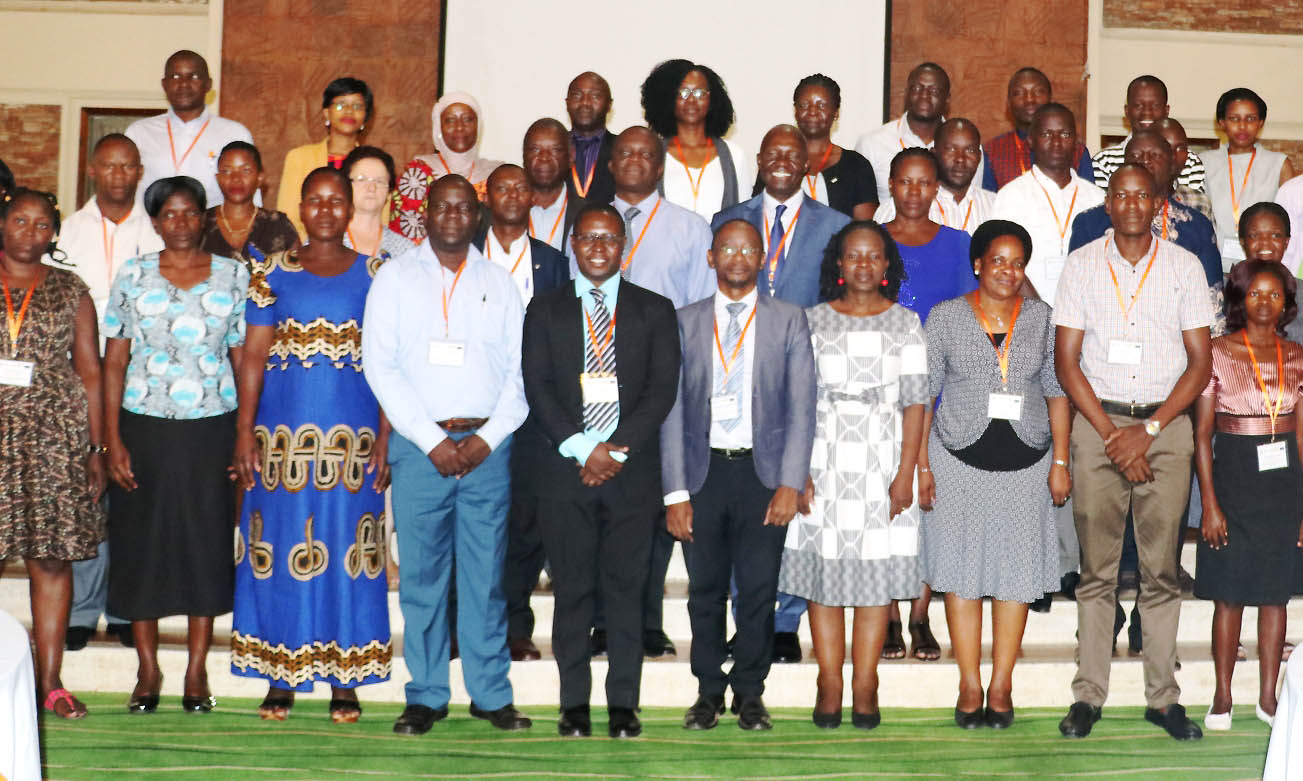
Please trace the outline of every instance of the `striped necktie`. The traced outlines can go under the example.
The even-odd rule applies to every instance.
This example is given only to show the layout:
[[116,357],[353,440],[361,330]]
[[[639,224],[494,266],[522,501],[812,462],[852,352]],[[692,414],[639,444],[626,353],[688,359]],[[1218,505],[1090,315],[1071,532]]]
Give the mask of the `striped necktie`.
[[[586,371],[591,374],[601,373],[614,375],[616,371],[616,360],[614,338],[604,344],[604,349],[594,344],[593,340],[605,341],[610,325],[610,315],[604,301],[604,292],[595,288],[589,291],[593,299],[593,305],[590,319],[592,328],[586,341],[585,360]],[[583,404],[583,414],[585,430],[603,431],[617,420],[619,405],[617,401]]]
[[624,251],[622,256],[621,273],[622,279],[628,281],[631,271],[631,264],[626,263],[632,250],[633,243],[632,224],[634,219],[642,213],[637,206],[631,206],[624,212],[625,236],[625,240]]
[[722,360],[715,368],[715,395],[738,395],[737,416],[727,420],[716,420],[727,431],[732,431],[741,421],[741,404],[745,366],[745,350],[737,350],[742,335],[739,318],[746,305],[741,302],[733,302],[725,305],[730,317],[723,342],[723,355],[731,360],[729,373],[725,376]]

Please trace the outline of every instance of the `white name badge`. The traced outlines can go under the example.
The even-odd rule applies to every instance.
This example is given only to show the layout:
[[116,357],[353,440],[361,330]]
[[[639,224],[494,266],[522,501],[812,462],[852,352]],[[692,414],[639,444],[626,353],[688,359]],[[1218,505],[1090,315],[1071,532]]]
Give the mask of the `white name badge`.
[[1107,362],[1111,364],[1128,365],[1137,366],[1141,364],[1142,344],[1138,342],[1111,339],[1109,342]]
[[0,384],[21,387],[30,387],[34,368],[34,362],[13,360],[0,360]]
[[738,418],[741,413],[740,394],[735,393],[711,396],[711,409],[712,419],[716,421],[726,421]]
[[988,398],[988,417],[994,419],[1002,419],[1016,421],[1021,419],[1022,396],[1018,394],[1002,393],[991,392]]
[[1230,266],[1224,261],[1237,261],[1247,259],[1244,250],[1238,238],[1228,238],[1223,242],[1222,249],[1222,256],[1224,263],[1224,269]]
[[619,402],[619,392],[617,375],[608,373],[581,373],[580,378],[581,388],[584,404]]
[[431,365],[442,366],[460,367],[464,365],[465,351],[465,343],[456,341],[436,340],[431,340],[428,349],[428,360]]
[[1281,441],[1264,444],[1257,447],[1258,465],[1259,472],[1284,468],[1288,466],[1287,442]]

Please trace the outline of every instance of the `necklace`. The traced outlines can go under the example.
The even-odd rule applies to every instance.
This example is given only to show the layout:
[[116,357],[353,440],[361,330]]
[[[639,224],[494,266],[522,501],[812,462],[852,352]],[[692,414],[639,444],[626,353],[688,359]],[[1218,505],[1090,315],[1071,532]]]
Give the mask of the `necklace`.
[[255,209],[252,215],[241,229],[237,231],[232,229],[229,222],[224,215],[224,203],[217,207],[217,220],[222,231],[229,236],[244,236],[248,234],[257,215],[257,210]]

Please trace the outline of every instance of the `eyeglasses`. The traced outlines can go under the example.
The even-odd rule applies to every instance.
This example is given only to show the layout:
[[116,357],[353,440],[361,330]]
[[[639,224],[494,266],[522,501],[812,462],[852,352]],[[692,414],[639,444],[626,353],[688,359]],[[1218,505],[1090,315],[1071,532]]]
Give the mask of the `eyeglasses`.
[[623,236],[612,234],[586,233],[582,234],[574,234],[573,239],[575,242],[583,244],[591,244],[600,243],[608,245],[615,245],[623,242]]
[[387,178],[373,177],[368,177],[359,175],[355,175],[349,178],[355,185],[362,186],[367,186],[388,189],[389,182]]
[[196,72],[188,73],[169,73],[165,75],[165,79],[174,83],[179,83],[183,81],[201,82],[205,77],[203,74]]
[[762,256],[763,252],[761,248],[750,246],[740,248],[732,246],[725,246],[715,251],[715,254],[722,256],[723,258],[730,259],[740,256],[747,259],[754,259]]
[[710,89],[698,87],[694,88],[686,87],[682,87],[676,92],[680,99],[687,100],[690,98],[701,99],[710,95]]
[[357,112],[366,112],[366,107],[365,103],[357,102],[346,103],[344,102],[335,102],[332,106],[333,110],[338,113],[347,110]]

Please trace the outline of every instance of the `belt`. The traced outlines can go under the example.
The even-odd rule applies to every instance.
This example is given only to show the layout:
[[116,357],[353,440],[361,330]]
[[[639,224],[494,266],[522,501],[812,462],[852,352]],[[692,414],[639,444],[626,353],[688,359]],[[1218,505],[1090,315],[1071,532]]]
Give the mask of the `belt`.
[[[1272,433],[1270,416],[1248,416],[1234,415],[1227,413],[1217,413],[1215,420],[1215,430],[1221,433],[1256,436],[1268,435]],[[1295,429],[1295,418],[1293,413],[1279,415],[1276,421],[1275,434],[1280,435],[1292,436]]]
[[1161,406],[1162,402],[1151,403],[1118,402],[1101,400],[1101,405],[1104,411],[1109,414],[1120,415],[1141,419],[1146,419],[1153,416]]
[[473,431],[483,426],[488,420],[488,418],[451,418],[446,420],[437,422],[437,425],[449,433],[464,433]]
[[728,449],[711,447],[710,451],[712,455],[718,456],[727,460],[739,460],[751,458],[753,453],[753,448],[740,448]]

